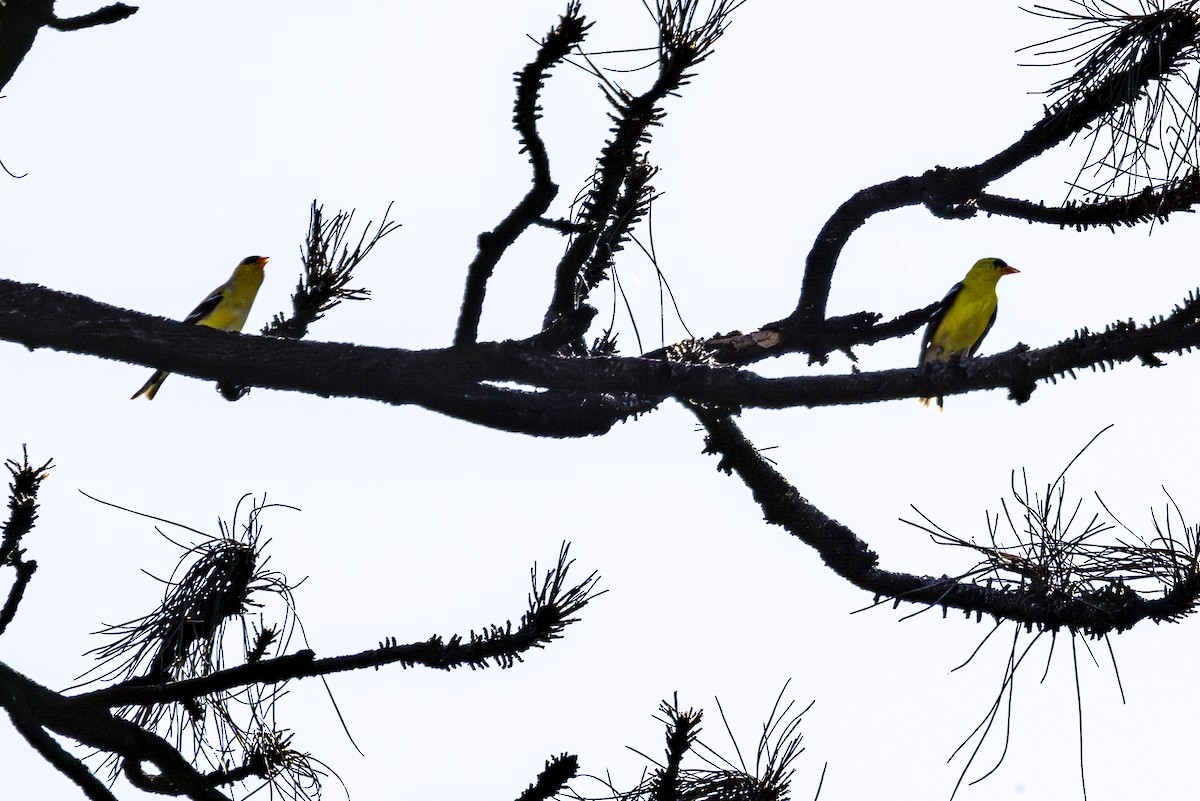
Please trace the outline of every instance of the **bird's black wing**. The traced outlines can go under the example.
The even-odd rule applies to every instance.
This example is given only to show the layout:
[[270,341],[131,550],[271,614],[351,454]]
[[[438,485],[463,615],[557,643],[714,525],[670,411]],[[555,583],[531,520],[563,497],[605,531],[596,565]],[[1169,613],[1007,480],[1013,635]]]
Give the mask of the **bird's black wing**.
[[215,290],[190,313],[184,318],[183,322],[195,324],[209,315],[220,303],[224,296],[224,286]]
[[925,356],[934,335],[954,301],[963,288],[963,282],[955,284],[943,299],[932,315],[924,333],[919,357],[918,366],[925,364]]
[[968,355],[973,357],[979,348],[982,342],[994,324],[997,316],[998,306],[994,309],[986,326],[982,333],[971,348]]

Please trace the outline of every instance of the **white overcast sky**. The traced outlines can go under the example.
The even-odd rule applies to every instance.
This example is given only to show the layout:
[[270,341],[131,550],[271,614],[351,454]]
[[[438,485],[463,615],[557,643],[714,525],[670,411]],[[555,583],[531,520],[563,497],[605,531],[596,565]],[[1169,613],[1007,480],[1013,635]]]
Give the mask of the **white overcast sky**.
[[[792,797],[810,798],[828,761],[823,799],[948,797],[962,763],[945,761],[987,710],[999,688],[1011,628],[956,674],[991,624],[885,606],[851,616],[872,599],[831,574],[808,547],[764,523],[746,488],[715,470],[692,418],[671,404],[598,440],[557,442],[492,432],[417,409],[258,390],[232,405],[199,380],[173,376],[153,403],[129,401],[148,368],[1,345],[0,456],[56,460],[27,553],[41,565],[15,623],[0,641],[0,659],[46,685],[63,688],[88,667],[95,629],[150,611],[162,588],[141,570],[168,575],[175,555],[150,522],[88,501],[78,491],[213,532],[245,492],[302,508],[265,516],[273,568],[305,582],[295,593],[311,645],[323,657],[515,620],[524,609],[530,565],[551,565],[561,540],[572,540],[578,578],[598,569],[606,590],[562,640],[509,671],[383,670],[336,676],[329,682],[365,758],[349,744],[318,681],[292,684],[283,725],[342,776],[355,799],[516,797],[554,753],[578,753],[584,770],[632,786],[644,761],[625,746],[661,755],[660,698],[707,709],[706,741],[730,754],[712,697],[719,696],[746,754],[784,681],[801,705],[814,700]],[[0,101],[0,159],[23,180],[0,179],[3,276],[178,318],[249,253],[272,257],[248,331],[284,307],[296,279],[310,201],[376,221],[390,201],[402,228],[382,243],[359,276],[373,300],[339,309],[314,328],[313,338],[415,349],[449,344],[476,235],[494,225],[526,191],[530,173],[510,124],[513,80],[565,3],[146,2],[129,21],[72,35],[44,31]],[[750,0],[655,134],[654,246],[691,330],[698,335],[757,327],[793,309],[806,251],[826,217],[855,190],[902,175],[978,162],[1010,144],[1043,113],[1039,90],[1064,73],[1023,67],[1017,49],[1065,30],[1005,2],[803,3]],[[745,413],[741,422],[806,497],[869,541],[889,568],[940,575],[963,569],[965,561],[902,523],[913,505],[962,537],[983,537],[1016,468],[1042,487],[1105,425],[1116,424],[1070,474],[1068,488],[1091,508],[1097,491],[1124,522],[1144,533],[1167,488],[1189,515],[1199,508],[1194,417],[1197,357],[1177,356],[1162,371],[1126,366],[1039,389],[1024,407],[996,392],[951,398],[940,416],[907,401],[852,408]],[[843,252],[830,311],[897,314],[938,299],[979,256],[1000,256],[1023,271],[1000,285],[1001,312],[983,352],[1055,343],[1079,328],[1166,313],[1195,284],[1196,221],[1186,214],[1154,229],[1078,233],[999,219],[940,222],[918,208],[872,219]],[[1080,652],[1089,797],[1094,800],[1176,796],[1193,788],[1195,620],[1179,626],[1145,626],[1114,640],[1128,702],[1123,706],[1103,642],[1095,645],[1099,669]],[[1044,643],[1019,678],[1008,758],[991,779],[961,791],[961,799],[1079,798],[1077,719],[1069,642],[1063,637],[1043,683]],[[544,130],[564,215],[606,135],[605,104],[587,73],[562,66],[544,94]],[[526,336],[541,321],[561,240],[535,230],[498,267],[481,330],[486,339]],[[72,799],[81,795],[3,725],[0,746],[5,798]],[[637,0],[591,0],[593,51],[653,45],[654,27]],[[995,191],[1057,203],[1083,154],[1062,149],[1004,179]],[[647,348],[658,345],[658,285],[648,260],[630,250],[618,264]],[[911,366],[916,360],[917,337],[858,353],[862,370]],[[769,375],[811,372],[800,357],[760,366]],[[90,3],[58,2],[61,17],[92,10]],[[618,315],[624,352],[636,350],[629,323]],[[636,91],[650,78],[635,72],[619,79]],[[849,361],[836,355],[823,372],[846,373]],[[1000,753],[993,739],[972,777]],[[666,340],[685,335],[668,317]],[[594,296],[609,314],[609,287]]]

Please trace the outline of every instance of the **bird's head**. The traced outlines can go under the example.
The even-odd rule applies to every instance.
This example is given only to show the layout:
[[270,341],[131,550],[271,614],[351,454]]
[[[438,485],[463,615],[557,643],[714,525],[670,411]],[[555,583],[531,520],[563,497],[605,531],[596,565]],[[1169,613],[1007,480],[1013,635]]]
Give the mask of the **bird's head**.
[[260,270],[264,268],[270,257],[250,256],[241,261],[239,264],[239,268],[245,268],[256,267]]
[[998,258],[983,258],[975,263],[964,280],[968,282],[983,281],[994,283],[1002,276],[1021,272],[1008,264],[1003,260]]

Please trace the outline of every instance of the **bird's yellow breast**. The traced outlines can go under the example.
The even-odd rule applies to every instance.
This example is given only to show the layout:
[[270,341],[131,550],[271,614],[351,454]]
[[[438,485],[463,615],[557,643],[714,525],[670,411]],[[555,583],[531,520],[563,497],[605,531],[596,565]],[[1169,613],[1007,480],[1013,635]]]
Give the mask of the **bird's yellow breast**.
[[945,361],[956,356],[967,355],[984,334],[997,307],[997,297],[993,288],[992,291],[962,292],[948,310],[930,341],[929,359]]
[[240,332],[245,324],[259,288],[263,282],[264,274],[261,265],[240,265],[230,280],[220,290],[223,297],[222,302],[205,318],[197,324],[220,330]]

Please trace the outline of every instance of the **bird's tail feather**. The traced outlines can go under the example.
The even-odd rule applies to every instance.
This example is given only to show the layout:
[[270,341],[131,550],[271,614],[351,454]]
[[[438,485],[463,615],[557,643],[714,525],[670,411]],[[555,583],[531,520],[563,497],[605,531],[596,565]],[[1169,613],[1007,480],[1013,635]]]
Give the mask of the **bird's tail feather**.
[[150,378],[130,399],[135,399],[144,394],[148,400],[153,400],[159,388],[165,380],[169,373],[158,369]]

